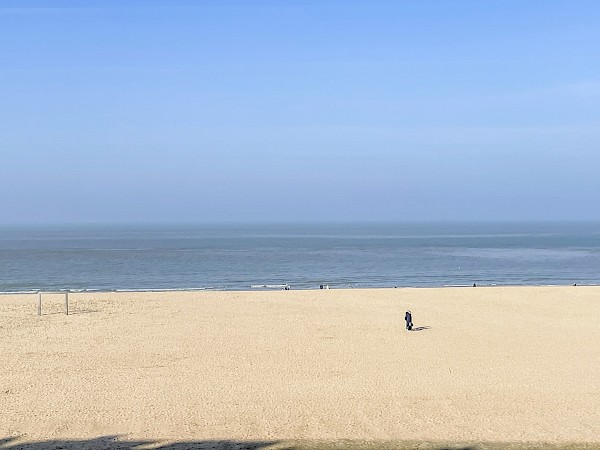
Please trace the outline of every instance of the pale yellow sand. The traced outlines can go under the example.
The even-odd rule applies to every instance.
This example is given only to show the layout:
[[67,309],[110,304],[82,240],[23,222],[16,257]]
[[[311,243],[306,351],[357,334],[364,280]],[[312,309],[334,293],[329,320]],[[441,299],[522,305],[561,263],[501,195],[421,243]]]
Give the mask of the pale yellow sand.
[[[25,440],[84,439],[109,435],[163,441],[321,439],[536,442],[600,442],[600,287],[524,288],[477,288],[242,292],[97,293],[71,295],[71,316],[62,315],[63,296],[44,296],[43,316],[36,316],[36,295],[0,295],[0,437],[19,436]],[[403,315],[407,308],[412,310],[416,327],[431,327],[410,333],[404,330]]]

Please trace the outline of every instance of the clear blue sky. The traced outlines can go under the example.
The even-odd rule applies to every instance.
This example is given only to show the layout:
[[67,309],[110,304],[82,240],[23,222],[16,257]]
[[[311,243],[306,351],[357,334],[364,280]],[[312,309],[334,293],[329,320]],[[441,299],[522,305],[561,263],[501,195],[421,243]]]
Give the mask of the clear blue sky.
[[176,0],[62,1],[0,0],[0,223],[45,222],[148,222],[380,220],[600,220],[600,1],[400,1],[259,1],[180,1]]

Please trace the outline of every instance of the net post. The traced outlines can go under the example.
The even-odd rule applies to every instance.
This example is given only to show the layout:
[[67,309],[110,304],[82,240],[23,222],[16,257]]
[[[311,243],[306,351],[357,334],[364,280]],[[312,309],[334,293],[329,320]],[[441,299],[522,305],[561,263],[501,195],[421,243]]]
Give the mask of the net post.
[[69,315],[69,302],[68,297],[69,293],[67,290],[65,293],[65,311],[66,315]]
[[41,291],[38,291],[37,308],[37,312],[38,316],[41,316],[42,298],[42,294]]

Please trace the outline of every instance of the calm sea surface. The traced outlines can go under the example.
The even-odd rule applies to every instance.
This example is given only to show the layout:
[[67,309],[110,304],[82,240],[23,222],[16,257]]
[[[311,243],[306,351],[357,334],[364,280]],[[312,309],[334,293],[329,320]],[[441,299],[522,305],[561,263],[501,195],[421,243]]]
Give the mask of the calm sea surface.
[[63,227],[0,227],[0,292],[67,289],[78,290],[229,289],[241,290],[279,288],[287,283],[293,289],[318,288],[321,284],[333,287],[443,286],[448,285],[511,285],[600,284],[600,223],[567,223],[447,224],[289,225],[203,226],[93,226]]

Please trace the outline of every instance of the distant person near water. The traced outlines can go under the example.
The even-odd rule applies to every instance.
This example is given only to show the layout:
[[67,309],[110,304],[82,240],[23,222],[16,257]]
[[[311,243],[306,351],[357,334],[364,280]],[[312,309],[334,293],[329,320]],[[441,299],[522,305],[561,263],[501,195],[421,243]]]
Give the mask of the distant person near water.
[[406,329],[410,331],[413,328],[412,317],[411,311],[406,311],[405,316],[406,325]]

